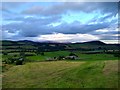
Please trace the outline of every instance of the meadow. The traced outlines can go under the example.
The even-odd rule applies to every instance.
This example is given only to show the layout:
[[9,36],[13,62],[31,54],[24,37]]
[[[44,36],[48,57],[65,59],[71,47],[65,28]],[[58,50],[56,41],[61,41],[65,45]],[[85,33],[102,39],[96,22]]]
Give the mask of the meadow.
[[[1,60],[2,64],[1,67],[2,75],[1,73],[2,81],[2,87],[5,88],[118,88],[118,85],[120,73],[118,69],[119,58],[119,54],[117,45],[110,45],[109,44],[109,48],[104,48],[108,46],[108,45],[101,45],[101,46],[90,44],[61,44],[55,43],[49,44],[47,43],[43,44],[39,44],[41,45],[34,43],[30,44],[31,42],[23,43],[26,44],[22,46],[21,43],[17,45],[16,42],[9,42],[9,46],[7,42],[3,44],[3,48],[1,56]],[[73,58],[65,58],[68,57],[74,57],[78,57],[77,59]],[[29,47],[26,48],[27,43]],[[111,47],[113,49],[108,49]],[[12,47],[15,46],[14,48]],[[22,64],[21,62],[22,59]]]
[[3,88],[118,88],[118,60],[113,60],[115,61],[109,60],[105,61],[91,61],[93,62],[85,61],[76,62],[70,61],[61,61],[43,62],[37,62],[27,63],[24,65],[20,65],[11,67],[7,72],[3,73]]
[[[101,60],[118,60],[118,57],[114,57],[114,55],[110,54],[104,54],[106,53],[98,54],[84,54],[78,51],[74,51],[73,53],[74,53],[80,57],[80,59],[76,61],[85,61],[89,60],[87,61]],[[30,53],[35,55],[32,56],[26,56],[26,59],[29,61],[44,61],[48,58],[50,58],[62,56],[67,56],[72,52],[68,51],[56,51],[52,52],[44,52],[44,55],[39,55],[41,54],[37,55],[33,53]],[[4,55],[2,56],[3,60],[7,58],[12,57],[15,55],[18,55],[20,53],[9,53],[9,55],[5,56],[7,55]]]

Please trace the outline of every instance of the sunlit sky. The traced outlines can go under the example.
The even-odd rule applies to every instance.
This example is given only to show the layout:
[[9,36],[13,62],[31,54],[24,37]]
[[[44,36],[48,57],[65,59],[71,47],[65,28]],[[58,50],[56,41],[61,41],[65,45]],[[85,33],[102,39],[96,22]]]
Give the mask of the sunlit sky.
[[2,32],[2,40],[25,40],[40,41],[38,42],[45,41],[66,42],[83,42],[96,40],[100,40],[107,43],[115,43],[118,39],[118,32],[119,34],[118,27],[118,3],[116,2],[4,2],[0,8],[0,12],[2,12],[2,17],[0,20],[0,26],[2,26],[2,30],[0,32]]

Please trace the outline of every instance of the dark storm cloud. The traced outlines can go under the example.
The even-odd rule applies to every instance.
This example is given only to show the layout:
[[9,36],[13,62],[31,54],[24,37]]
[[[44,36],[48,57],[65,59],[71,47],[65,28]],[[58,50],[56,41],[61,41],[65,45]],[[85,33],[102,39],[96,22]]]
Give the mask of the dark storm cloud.
[[[92,32],[94,32],[97,30],[101,29],[108,28],[112,25],[114,25],[117,21],[117,19],[111,20],[110,22],[106,20],[109,19],[111,19],[111,17],[116,16],[117,12],[118,14],[118,4],[116,3],[109,3],[111,2],[103,3],[95,3],[97,2],[91,3],[79,3],[71,2],[73,3],[68,2],[66,3],[54,4],[54,5],[46,7],[38,5],[36,6],[31,6],[26,9],[27,8],[25,8],[18,13],[14,12],[14,10],[12,9],[19,8],[27,3],[4,3],[2,8],[1,9],[3,12],[3,19],[8,22],[9,22],[9,24],[5,23],[2,27],[4,34],[5,35],[11,35],[7,38],[10,38],[10,36],[18,37],[22,37],[20,36],[27,37],[36,37],[40,35],[46,34],[50,34],[54,32],[66,34],[74,34],[78,33],[85,34],[85,33],[96,34]],[[107,14],[108,15],[104,17],[100,17],[94,18],[89,22],[98,22],[95,24],[89,24],[87,23],[83,24],[79,22],[74,22],[69,24],[61,21],[62,16],[60,15],[65,14],[69,11],[76,12],[81,12],[90,13],[94,11],[100,11],[103,15]],[[52,23],[59,23],[60,21],[60,25],[56,26],[52,26]],[[114,36],[103,36],[102,38],[104,39],[110,37],[110,39]],[[107,32],[104,34],[115,34],[118,32],[114,31],[116,32],[111,32],[107,33]],[[17,35],[13,35],[17,32],[18,31]],[[4,33],[8,33],[9,34],[6,34]],[[7,37],[3,37],[5,38]],[[101,22],[103,23],[100,23]]]
[[83,34],[88,33],[92,31],[105,28],[109,27],[109,24],[111,23],[94,24],[89,25],[85,24],[79,24],[75,23],[67,24],[68,23],[64,24],[64,23],[60,25],[55,27],[54,29],[53,27],[54,32],[56,32],[68,34],[71,33],[69,34],[82,33]]
[[89,13],[96,10],[101,10],[99,11],[103,14],[110,13],[113,15],[116,15],[118,11],[118,3],[116,2],[112,3],[114,2],[108,2],[104,3],[106,2],[100,3],[92,2],[88,3],[87,1],[87,3],[71,2],[65,2],[67,3],[57,4],[59,5],[54,5],[50,7],[46,8],[45,6],[45,8],[41,6],[35,6],[31,7],[28,9],[23,11],[22,13],[25,14],[33,14],[48,15],[54,15],[58,14],[57,15],[65,13],[68,11],[78,11],[76,12],[80,11],[84,12]]
[[19,34],[26,37],[34,37],[39,35],[40,34],[44,34],[50,32],[49,28],[44,26],[43,24],[43,26],[38,23],[37,24],[35,23],[30,23],[32,24],[28,23],[16,23],[18,24],[13,24],[3,25],[3,29],[1,30],[6,31],[8,31],[10,33],[16,33],[14,32],[19,31]]
[[[59,22],[61,17],[59,16],[54,16],[52,17],[43,18],[33,17],[29,17],[25,18],[21,17],[11,18],[5,19],[8,21],[15,21],[15,22],[8,24],[2,26],[2,30],[4,31],[8,31],[8,33],[16,33],[14,32],[19,31],[19,34],[26,37],[33,37],[37,36],[41,34],[47,34],[51,32],[52,33],[51,29],[52,30],[50,26],[46,26],[49,25],[52,21],[52,23],[57,22]],[[20,21],[22,22],[19,22]]]
[[61,16],[52,16],[50,17],[44,17],[46,18],[38,17],[19,17],[7,18],[4,20],[11,21],[17,21],[15,22],[20,21],[21,21],[25,23],[35,23],[41,25],[46,25],[51,23],[52,21],[52,23],[57,22],[59,22],[61,18]]
[[99,8],[101,8],[101,12],[104,14],[105,13],[111,13],[111,15],[116,15],[118,12],[118,2],[113,2],[115,3],[111,2],[106,3],[102,2],[104,3],[100,3]]
[[[81,12],[79,11],[83,12],[88,13],[98,10],[103,14],[104,14],[108,13],[109,15],[109,17],[117,14],[118,12],[118,3],[116,2],[99,2],[101,3],[93,2],[89,2],[85,3],[79,2],[63,2],[65,3],[55,4],[51,6],[45,7],[46,6],[37,5],[33,4],[33,6],[31,6],[22,10],[21,13],[18,14],[25,15],[23,14],[27,15],[25,14],[30,15],[37,15],[48,16],[59,15],[67,13],[68,11]],[[9,3],[5,2],[7,3],[2,3],[2,6],[0,8],[1,8],[3,12],[13,13],[12,9],[18,8],[22,8],[21,7],[29,4],[30,3],[20,2],[7,2]],[[6,18],[8,17],[7,15]],[[14,13],[15,15],[15,12]]]
[[3,26],[3,30],[6,30],[10,33],[15,33],[13,32],[19,31],[19,34],[26,37],[33,37],[44,34],[50,34],[54,32],[68,34],[74,34],[79,33],[83,34],[91,32],[96,30],[105,28],[109,27],[110,23],[94,24],[90,25],[84,24],[84,25],[77,22],[77,23],[75,22],[70,24],[64,23],[59,25],[55,27],[51,25],[45,25],[40,23],[44,23],[42,22],[32,22],[31,20],[31,23],[24,23],[26,22],[16,23],[15,25],[15,23],[4,25]]

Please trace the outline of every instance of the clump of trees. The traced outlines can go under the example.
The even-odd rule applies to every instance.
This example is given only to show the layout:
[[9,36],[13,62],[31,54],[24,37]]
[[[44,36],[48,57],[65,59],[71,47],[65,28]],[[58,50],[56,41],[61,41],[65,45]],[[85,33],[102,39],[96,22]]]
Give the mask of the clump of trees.
[[43,57],[44,53],[43,50],[39,49],[41,48],[39,46],[37,50],[36,51],[37,56],[38,55],[42,55]]
[[58,60],[63,60],[64,57],[65,59],[65,56],[60,56],[59,55]]
[[40,52],[36,51],[37,56],[38,55],[40,55],[44,56],[44,52]]
[[78,57],[76,54],[71,52],[69,55],[70,56],[74,56]]
[[20,52],[19,56],[17,55],[10,56],[3,61],[5,64],[12,64],[19,65],[23,65],[23,64],[25,60],[25,53],[24,52]]
[[115,52],[113,53],[115,57],[120,57],[120,51]]
[[8,55],[8,53],[6,52],[2,52],[3,55]]

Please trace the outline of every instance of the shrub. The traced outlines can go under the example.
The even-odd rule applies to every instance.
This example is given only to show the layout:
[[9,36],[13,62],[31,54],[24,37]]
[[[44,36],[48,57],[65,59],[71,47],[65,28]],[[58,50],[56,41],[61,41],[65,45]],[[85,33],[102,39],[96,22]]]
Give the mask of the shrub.
[[61,60],[66,57],[63,56],[59,56],[58,59],[59,60]]
[[23,60],[16,60],[15,63],[17,65],[23,65]]
[[3,52],[3,55],[8,55],[8,53],[7,52]]
[[78,57],[76,54],[72,53],[70,53],[69,56],[74,56]]
[[119,53],[117,53],[113,55],[115,56],[113,57],[120,57],[120,54]]

